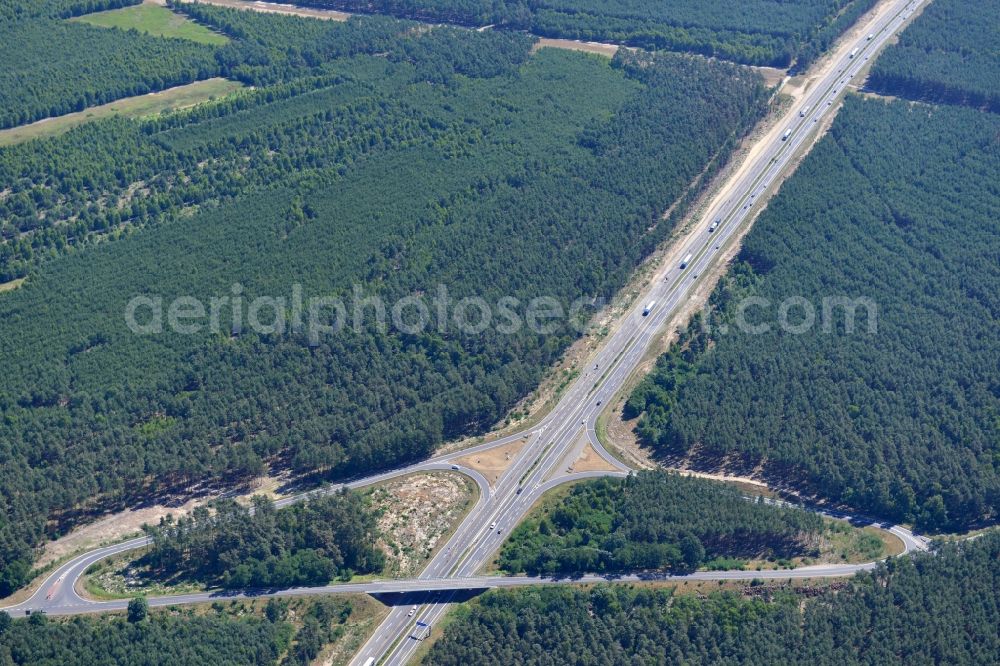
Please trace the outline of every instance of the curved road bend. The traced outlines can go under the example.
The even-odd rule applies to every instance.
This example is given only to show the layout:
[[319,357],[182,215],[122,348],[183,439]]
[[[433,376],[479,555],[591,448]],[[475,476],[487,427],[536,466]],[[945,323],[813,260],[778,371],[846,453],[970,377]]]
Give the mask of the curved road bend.
[[[688,298],[699,276],[719,259],[727,242],[750,217],[756,205],[792,165],[795,155],[813,136],[821,121],[833,115],[846,86],[924,0],[898,0],[872,18],[853,42],[839,45],[836,57],[839,61],[812,88],[803,101],[787,113],[785,122],[769,132],[767,146],[736,175],[736,196],[710,208],[699,231],[688,237],[679,256],[692,257],[682,266],[670,266],[660,273],[646,294],[593,359],[594,366],[578,377],[551,415],[543,421],[543,432],[522,453],[494,490],[494,510],[471,515],[449,543],[448,562],[436,558],[424,574],[429,578],[442,574],[470,577],[487,563],[508,529],[518,522],[539,494],[538,488],[565,454],[582,426],[595,449],[618,468],[623,467],[605,451],[596,437],[595,424],[603,403],[618,392],[664,324]],[[389,664],[404,664],[418,647],[420,636],[443,615],[448,599],[447,595],[441,602],[421,607],[413,618],[405,607],[396,607],[351,662],[358,666],[370,659]],[[896,534],[903,533],[908,548],[921,546],[904,531],[895,527]],[[719,220],[713,232],[707,229],[712,220]],[[451,563],[457,552],[458,562]],[[645,312],[647,303],[654,306]]]
[[[405,607],[395,607],[351,663],[360,664],[372,657],[382,663],[405,663],[419,644],[415,631],[417,620],[428,626],[439,620],[455,591],[568,581],[548,578],[475,576],[503,541],[504,536],[547,490],[563,482],[608,474],[603,472],[564,474],[557,468],[582,431],[598,453],[623,475],[629,470],[606,451],[596,437],[595,426],[602,405],[619,391],[660,331],[689,296],[699,275],[720,259],[722,248],[751,215],[757,202],[789,167],[794,154],[813,134],[812,130],[835,109],[835,101],[866,62],[900,27],[913,10],[927,0],[899,0],[867,26],[854,46],[859,50],[853,59],[842,55],[843,67],[816,84],[804,103],[788,113],[791,122],[770,132],[768,147],[737,175],[736,196],[709,209],[700,229],[686,238],[681,256],[692,255],[684,268],[672,265],[662,270],[645,294],[590,362],[550,413],[532,430],[437,457],[414,465],[278,501],[280,507],[319,493],[361,487],[413,472],[454,468],[453,459],[524,438],[527,443],[492,489],[482,475],[462,467],[480,486],[480,500],[418,579],[240,593],[207,593],[149,598],[152,607],[252,596],[295,596],[341,592],[387,593],[436,591],[441,599],[421,607],[413,618]],[[29,600],[5,610],[19,616],[27,610],[43,610],[54,615],[124,610],[128,600],[92,601],[81,598],[74,587],[86,568],[100,559],[145,545],[149,541],[140,538],[88,552],[57,568]],[[790,570],[751,572],[699,572],[685,576],[656,576],[656,580],[738,580],[750,578],[781,579],[848,575],[875,566],[871,563],[860,565],[813,566]],[[926,548],[926,542],[899,526],[887,528],[903,540],[906,551]],[[628,581],[649,580],[648,576],[603,577],[585,576],[567,582]],[[719,221],[713,232],[707,231],[710,219]],[[651,301],[655,305],[644,315],[644,306]]]

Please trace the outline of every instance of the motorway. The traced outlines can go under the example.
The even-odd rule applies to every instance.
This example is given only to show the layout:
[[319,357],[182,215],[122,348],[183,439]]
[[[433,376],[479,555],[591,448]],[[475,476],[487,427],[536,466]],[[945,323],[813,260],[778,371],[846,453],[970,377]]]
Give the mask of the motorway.
[[[751,221],[759,204],[793,165],[800,148],[811,142],[822,121],[836,113],[838,100],[850,82],[924,0],[898,0],[871,18],[853,41],[847,40],[837,46],[834,66],[764,139],[764,149],[752,155],[734,177],[734,197],[711,204],[696,230],[683,241],[674,256],[685,258],[660,270],[645,293],[587,365],[552,412],[541,423],[541,427],[495,487],[492,505],[471,513],[445,548],[428,566],[421,578],[436,578],[444,575],[469,578],[487,564],[507,533],[554,482],[572,479],[574,474],[557,469],[583,427],[596,452],[623,472],[625,468],[602,447],[596,434],[596,421],[603,408],[620,390],[666,324],[689,298],[699,277],[720,260],[730,238]],[[351,663],[360,666],[372,659],[377,663],[404,664],[412,657],[428,627],[438,622],[447,608],[448,594],[439,601],[410,610],[403,605],[396,606]],[[920,547],[919,541],[906,534],[906,548]]]
[[[543,583],[605,581],[603,577],[587,576],[567,581],[546,578],[478,576],[478,572],[489,563],[505,537],[547,490],[567,481],[606,475],[610,472],[573,472],[568,466],[582,436],[615,471],[609,474],[623,476],[631,470],[604,449],[596,435],[596,422],[603,409],[618,394],[670,320],[687,303],[701,276],[723,259],[730,243],[750,222],[764,200],[788,172],[821,125],[836,112],[838,99],[870,58],[898,31],[910,14],[927,0],[897,0],[875,15],[858,33],[858,38],[836,46],[835,64],[761,141],[732,178],[729,197],[721,193],[706,209],[706,214],[670,255],[677,258],[661,268],[641,297],[591,357],[552,410],[533,429],[363,479],[281,500],[278,507],[303,500],[319,492],[333,492],[343,487],[358,488],[412,472],[457,469],[475,480],[480,490],[479,500],[445,545],[441,547],[418,578],[243,593],[203,593],[149,598],[152,607],[252,596],[282,596],[358,592],[377,594],[425,592],[416,608],[398,603],[351,662],[401,664],[411,658],[428,626],[436,625],[458,591]],[[88,567],[98,560],[148,544],[145,537],[94,550],[74,558],[54,570],[29,599],[6,610],[15,616],[38,610],[54,615],[102,612],[125,609],[128,600],[96,601],[85,599],[77,591],[77,582]],[[713,580],[845,576],[874,566],[870,564],[819,566],[773,571],[698,572],[687,576],[657,576],[655,580]],[[455,462],[458,458],[523,439],[525,444],[493,486],[479,473]],[[926,542],[899,526],[885,526],[902,539],[906,552],[926,548]],[[649,580],[649,576],[627,576],[613,579],[627,581]],[[682,268],[680,258],[689,256]]]

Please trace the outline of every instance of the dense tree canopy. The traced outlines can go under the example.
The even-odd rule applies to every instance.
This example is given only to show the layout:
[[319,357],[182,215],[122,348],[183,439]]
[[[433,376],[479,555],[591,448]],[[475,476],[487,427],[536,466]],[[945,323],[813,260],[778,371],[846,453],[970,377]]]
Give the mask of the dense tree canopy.
[[777,664],[848,666],[907,662],[969,665],[1000,663],[1000,607],[995,590],[1000,589],[1000,534],[994,532],[976,541],[944,546],[936,553],[894,559],[852,579],[844,589],[815,593],[749,587],[747,597],[725,592],[701,596],[675,594],[663,589],[607,585],[590,588],[551,587],[488,592],[447,626],[443,638],[435,643],[423,663],[445,666],[475,666],[479,664],[621,664],[628,663],[739,664],[766,666]]
[[668,2],[636,0],[512,0],[505,2],[481,0],[294,0],[298,5],[368,13],[377,12],[411,19],[526,30],[541,36],[623,43],[644,48],[693,52],[749,64],[787,67],[794,61],[802,68],[828,47],[830,43],[874,5],[874,0],[744,0],[736,3],[726,0],[672,0]]
[[353,573],[379,573],[384,563],[383,553],[375,547],[375,518],[358,493],[346,492],[325,496],[277,510],[269,500],[261,496],[253,497],[252,510],[232,501],[217,502],[211,509],[200,507],[187,517],[163,519],[158,526],[147,526],[146,531],[152,540],[151,550],[142,559],[142,563],[150,565],[157,576],[176,576],[231,588],[309,585],[324,585],[338,575],[347,578]]
[[[420,332],[382,331],[372,318],[312,343],[301,328],[266,334],[241,328],[225,313],[215,333],[134,335],[125,325],[125,307],[135,295],[228,297],[237,283],[247,303],[256,296],[287,297],[298,283],[305,297],[351,297],[354,286],[391,304],[398,298],[436,294],[440,284],[453,298],[519,299],[521,322],[531,298],[548,295],[563,304],[609,296],[663,238],[763,109],[767,94],[756,74],[732,65],[676,55],[657,57],[624,54],[616,60],[546,49],[529,58],[530,40],[519,34],[420,29],[390,19],[358,19],[342,24],[201,7],[203,21],[234,38],[224,49],[236,59],[229,66],[261,86],[231,99],[144,123],[116,119],[73,130],[63,136],[0,150],[0,172],[9,191],[2,202],[16,241],[0,244],[10,268],[36,267],[23,287],[0,296],[0,409],[0,557],[3,592],[24,581],[33,548],[46,533],[57,534],[94,509],[116,507],[161,490],[179,491],[212,477],[234,482],[255,477],[269,464],[341,478],[427,455],[441,440],[488,428],[524,396],[578,332],[564,319],[550,335],[528,328],[466,335],[449,324]],[[111,242],[68,244],[76,233]],[[661,213],[684,196],[668,221]],[[66,255],[42,263],[30,255]]]
[[[894,520],[915,521],[924,528],[955,528],[997,518],[1000,505],[1000,340],[995,331],[1000,312],[1000,194],[995,186],[1000,175],[1000,117],[955,107],[932,107],[851,97],[830,131],[768,207],[746,238],[737,266],[712,297],[708,318],[698,320],[629,399],[626,414],[644,414],[637,428],[644,439],[664,454],[715,457],[733,455],[823,496]],[[863,299],[844,307],[826,299]],[[780,325],[782,303],[789,304],[786,326]],[[816,320],[802,328],[810,309]]]
[[15,621],[6,630],[0,631],[0,664],[23,666],[119,666],[125,664],[145,664],[149,666],[275,666],[288,644],[293,628],[285,622],[274,623],[256,619],[235,620],[224,616],[174,617],[164,614],[154,614],[148,622],[131,623],[122,618],[76,618],[67,621],[51,620],[40,622],[32,619]]
[[529,517],[515,529],[501,551],[499,561],[501,568],[511,573],[576,573],[664,569],[673,572],[689,572],[716,558],[751,558],[767,556],[786,558],[813,552],[808,540],[823,529],[822,517],[807,511],[748,500],[735,486],[659,471],[645,471],[624,479],[604,479],[579,483],[570,495],[538,516]]
[[0,128],[15,126],[47,117],[61,115],[125,97],[139,95],[217,75],[221,70],[212,47],[183,40],[158,38],[135,31],[102,28],[53,18],[30,17],[0,22],[0,61],[5,65],[0,71]]
[[879,58],[872,70],[868,85],[879,92],[921,100],[952,104],[963,104],[1000,113],[1000,4],[975,0],[935,0],[924,8],[922,13],[900,36],[898,43],[888,48]]
[[89,13],[113,9],[139,4],[143,0],[3,0],[0,4],[0,18],[4,21],[12,21],[24,18],[68,18]]
[[5,613],[0,612],[0,666],[227,666],[305,666],[314,662],[324,648],[331,645],[342,652],[349,650],[372,622],[371,611],[363,601],[359,609],[356,599],[329,596],[295,600],[273,598],[265,602],[232,601],[165,610],[148,610],[144,599],[135,598],[125,616],[83,616],[51,619],[37,612],[27,619],[14,621]]

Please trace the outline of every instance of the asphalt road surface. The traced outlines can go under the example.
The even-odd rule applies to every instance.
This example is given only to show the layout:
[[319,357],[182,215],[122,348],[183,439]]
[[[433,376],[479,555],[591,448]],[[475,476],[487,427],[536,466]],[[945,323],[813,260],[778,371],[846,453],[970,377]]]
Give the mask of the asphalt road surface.
[[[700,277],[722,257],[729,241],[751,218],[761,201],[785,173],[823,120],[834,112],[846,86],[924,0],[898,0],[863,29],[855,43],[839,49],[840,60],[764,139],[768,143],[737,174],[733,196],[712,206],[677,254],[690,260],[665,267],[565,392],[556,406],[533,429],[373,476],[279,501],[279,507],[343,487],[358,488],[412,472],[457,468],[479,484],[480,500],[416,579],[339,584],[321,587],[177,595],[149,598],[149,605],[156,607],[224,599],[269,596],[296,596],[337,593],[401,594],[399,602],[351,662],[359,666],[372,657],[377,663],[402,664],[410,658],[429,628],[439,621],[456,593],[509,586],[607,581],[784,579],[847,576],[875,565],[815,565],[792,570],[699,572],[684,576],[626,576],[611,578],[595,576],[567,579],[486,576],[476,575],[491,559],[506,536],[545,492],[562,483],[589,477],[627,474],[630,470],[603,448],[596,435],[596,421],[606,403],[617,394],[672,316],[686,303]],[[129,600],[95,601],[81,597],[75,588],[86,568],[101,559],[146,545],[143,537],[82,554],[57,568],[28,600],[6,609],[15,617],[39,610],[54,615],[107,612],[125,609]],[[460,457],[523,439],[525,445],[493,487],[480,473],[452,462]],[[615,472],[575,472],[565,466],[566,457],[583,435]],[[902,539],[907,552],[926,548],[926,541],[897,526],[884,526]],[[845,54],[857,47],[853,58]]]
[[[470,578],[486,564],[506,536],[550,484],[581,476],[555,469],[582,429],[599,454],[623,472],[627,469],[601,446],[594,427],[603,405],[619,391],[664,325],[688,299],[698,279],[721,257],[728,240],[751,218],[763,198],[791,166],[801,147],[811,140],[822,120],[834,113],[847,85],[924,0],[898,0],[864,27],[853,44],[838,47],[838,62],[770,134],[766,148],[750,158],[749,167],[737,174],[736,195],[710,208],[695,233],[687,238],[679,254],[683,261],[662,272],[568,390],[494,489],[493,500],[470,514],[441,553],[431,561],[421,578],[430,579],[451,576]],[[423,637],[445,612],[449,598],[447,594],[439,601],[418,607],[412,616],[407,605],[397,605],[351,662],[359,666],[371,658],[377,663],[403,664],[411,657]],[[908,549],[921,545],[907,533],[904,539]],[[860,566],[836,571],[838,576],[865,568]]]

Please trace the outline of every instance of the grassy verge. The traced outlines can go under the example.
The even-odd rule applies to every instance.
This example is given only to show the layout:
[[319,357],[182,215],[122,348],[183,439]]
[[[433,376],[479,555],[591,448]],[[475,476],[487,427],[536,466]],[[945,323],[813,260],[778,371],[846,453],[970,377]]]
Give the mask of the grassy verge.
[[447,610],[438,622],[431,626],[429,635],[422,640],[420,645],[413,654],[410,660],[410,664],[422,664],[426,656],[435,642],[441,638],[450,625],[464,620],[470,612],[469,603],[457,603]]
[[151,578],[147,569],[138,565],[136,561],[148,552],[149,548],[143,548],[117,555],[100,561],[90,566],[77,584],[91,597],[98,600],[119,599],[142,595],[150,597],[206,591],[207,587],[190,581],[158,581]]
[[[351,594],[345,595],[283,599],[282,620],[291,624],[294,630],[291,648],[284,654],[279,656],[280,663],[300,663],[297,659],[303,657],[295,644],[300,638],[298,633],[310,619],[318,622],[319,636],[322,646],[312,663],[330,666],[343,666],[349,663],[355,653],[374,631],[388,613],[388,608],[366,595]],[[238,599],[173,607],[166,609],[152,609],[151,613],[161,613],[193,617],[217,615],[225,615],[233,618],[264,617],[269,599]]]
[[83,15],[72,20],[102,27],[117,28],[125,30],[134,29],[155,36],[169,38],[184,39],[204,44],[219,46],[229,42],[228,38],[190,20],[184,16],[176,13],[165,7],[151,4],[141,4],[124,8]]
[[[793,557],[778,557],[764,552],[756,558],[720,556],[703,562],[699,569],[705,571],[743,570],[748,571],[780,570],[820,564],[859,564],[875,561],[901,553],[904,548],[902,541],[888,531],[870,526],[858,528],[845,521],[823,517],[820,530],[802,534],[798,551],[803,554]],[[539,522],[548,517],[552,523],[554,514],[561,509],[577,483],[585,483],[589,481],[577,481],[553,489],[539,498],[526,513],[521,522]],[[488,575],[502,575],[498,560],[493,560],[480,573]],[[747,484],[737,484],[747,496],[761,495],[761,489]],[[510,532],[500,551],[506,546],[515,533],[516,528]],[[594,516],[583,515],[581,521],[595,520]]]
[[[160,113],[184,108],[230,94],[242,88],[243,84],[222,78],[212,78],[150,94],[121,99],[104,105],[95,106],[80,112],[72,113],[0,131],[0,146],[14,145],[38,138],[57,136],[85,123],[117,115],[133,118],[153,116]],[[14,288],[20,284],[5,283],[0,286],[0,291]]]
[[[91,597],[100,600],[128,598],[137,595],[152,597],[200,592],[213,589],[202,583],[185,578],[157,579],[152,571],[137,562],[148,552],[148,548],[142,548],[101,560],[90,567],[78,583],[82,591]],[[380,535],[388,542],[388,546],[411,554],[420,549],[420,558],[414,560],[412,567],[397,571],[387,570],[381,574],[356,575],[351,578],[352,583],[367,582],[389,578],[415,576],[448,540],[467,515],[479,500],[479,487],[466,476],[450,472],[421,472],[388,480],[367,490],[369,497],[385,486],[403,483],[415,477],[431,477],[450,476],[459,479],[462,486],[462,494],[458,504],[440,505],[440,511],[450,510],[446,524],[427,533],[434,542],[424,551],[426,544],[420,543],[415,547],[406,540],[405,528],[411,526],[412,521],[401,521],[404,530],[398,534],[390,532]]]
[[824,519],[824,529],[816,545],[819,555],[812,557],[798,557],[785,560],[773,558],[748,562],[742,568],[749,570],[793,569],[798,567],[819,564],[858,564],[870,562],[901,553],[904,547],[902,541],[889,532],[871,526],[857,528],[844,521],[832,519]]

